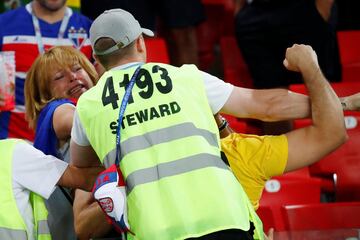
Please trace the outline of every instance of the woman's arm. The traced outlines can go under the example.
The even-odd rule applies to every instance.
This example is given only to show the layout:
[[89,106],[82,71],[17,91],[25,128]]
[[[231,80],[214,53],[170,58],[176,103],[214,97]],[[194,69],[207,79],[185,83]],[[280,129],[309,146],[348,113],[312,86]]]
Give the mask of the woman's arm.
[[70,104],[63,104],[56,108],[54,112],[53,119],[53,125],[57,138],[61,141],[67,141],[71,136],[71,130],[73,122],[73,119],[75,108],[76,107]]

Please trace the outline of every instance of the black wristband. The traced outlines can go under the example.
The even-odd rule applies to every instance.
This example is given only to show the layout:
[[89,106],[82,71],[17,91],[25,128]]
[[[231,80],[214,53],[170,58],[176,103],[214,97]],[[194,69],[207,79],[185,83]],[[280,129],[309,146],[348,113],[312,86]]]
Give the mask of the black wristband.
[[222,123],[221,123],[219,127],[218,125],[219,132],[223,131],[229,124],[228,123],[226,119],[224,118],[222,118]]
[[348,109],[347,108],[347,105],[343,100],[341,103],[343,111],[344,110]]

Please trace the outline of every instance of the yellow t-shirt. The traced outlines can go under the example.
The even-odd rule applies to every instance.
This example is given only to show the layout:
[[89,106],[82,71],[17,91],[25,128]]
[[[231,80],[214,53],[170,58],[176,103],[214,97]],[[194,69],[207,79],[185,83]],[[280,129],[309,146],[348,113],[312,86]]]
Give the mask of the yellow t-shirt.
[[244,189],[253,205],[255,210],[257,210],[262,192],[266,181],[272,177],[283,173],[285,168],[288,157],[288,144],[286,135],[274,136],[262,136],[234,133],[233,133],[225,138],[221,139],[221,147],[227,158],[232,170]]

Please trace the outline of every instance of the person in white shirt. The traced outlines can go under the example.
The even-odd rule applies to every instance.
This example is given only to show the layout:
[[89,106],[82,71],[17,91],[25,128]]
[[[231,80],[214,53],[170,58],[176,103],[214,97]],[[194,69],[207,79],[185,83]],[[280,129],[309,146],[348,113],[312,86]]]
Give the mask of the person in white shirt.
[[[31,240],[36,239],[36,235],[34,231],[34,223],[33,208],[29,199],[31,192],[35,193],[46,199],[48,199],[55,189],[56,185],[72,188],[80,188],[89,191],[91,190],[94,180],[97,175],[103,168],[99,167],[83,168],[77,168],[69,164],[50,155],[46,155],[23,140],[15,139],[8,139],[4,140],[0,140],[0,147],[2,167],[0,175],[2,176],[0,185],[3,192],[12,192],[14,196],[3,196],[1,198],[14,199],[18,211],[26,226],[27,239]],[[11,238],[8,231],[10,229],[6,227],[7,218],[6,213],[3,208],[0,212],[0,239],[9,239],[19,240],[17,237]],[[13,189],[3,189],[10,185]],[[16,209],[11,209],[11,211],[16,211]],[[8,175],[9,178],[3,177]],[[11,185],[7,184],[11,181]]]

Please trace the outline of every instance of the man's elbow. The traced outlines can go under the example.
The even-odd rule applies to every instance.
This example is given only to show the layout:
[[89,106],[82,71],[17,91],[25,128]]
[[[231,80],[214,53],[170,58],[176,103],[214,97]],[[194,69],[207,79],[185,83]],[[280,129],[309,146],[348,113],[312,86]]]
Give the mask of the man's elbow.
[[345,131],[341,131],[339,138],[339,145],[341,145],[345,143],[349,138],[348,134],[347,133],[346,129],[343,130]]
[[335,149],[339,147],[345,143],[348,139],[349,137],[347,133],[346,128],[344,124],[341,125],[341,126],[333,128],[331,132],[332,132],[331,136],[327,136],[327,138],[331,141],[334,146],[334,150]]
[[341,120],[339,124],[339,128],[337,136],[338,136],[339,142],[340,145],[344,144],[348,139],[349,137],[347,133],[347,130],[344,117],[342,110],[341,111]]

